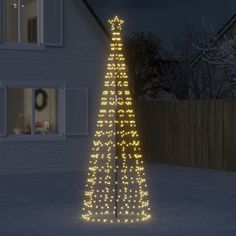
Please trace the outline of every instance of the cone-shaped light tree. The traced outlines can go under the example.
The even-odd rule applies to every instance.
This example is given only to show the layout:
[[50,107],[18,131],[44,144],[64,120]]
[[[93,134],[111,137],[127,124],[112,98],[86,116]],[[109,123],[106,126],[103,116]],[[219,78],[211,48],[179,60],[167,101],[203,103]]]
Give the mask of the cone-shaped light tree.
[[143,162],[140,147],[140,142],[136,126],[135,116],[133,111],[131,94],[129,88],[127,70],[124,57],[121,35],[122,26],[124,22],[117,16],[108,22],[111,24],[112,35],[112,39],[106,75],[104,89],[101,99],[100,109],[98,117],[96,133],[94,138],[91,158],[86,186],[82,217],[85,221],[94,222],[114,223],[119,222],[130,223],[146,221],[151,217],[150,212],[148,194]]

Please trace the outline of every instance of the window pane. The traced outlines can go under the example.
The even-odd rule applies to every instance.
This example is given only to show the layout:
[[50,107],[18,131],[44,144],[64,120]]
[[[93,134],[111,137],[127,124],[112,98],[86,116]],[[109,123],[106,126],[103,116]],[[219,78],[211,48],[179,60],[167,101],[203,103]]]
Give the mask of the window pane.
[[37,36],[38,28],[37,24],[38,18],[38,13],[37,0],[23,0],[22,3],[22,24],[23,30],[22,41],[25,43],[37,43]]
[[46,134],[57,134],[58,132],[58,90],[56,89],[37,89],[35,93],[35,134],[43,135]]
[[32,110],[32,89],[14,88],[10,89],[8,89],[8,120],[7,118],[8,124],[8,134],[21,135],[27,135],[31,134],[31,130]]
[[5,40],[8,42],[18,42],[18,1],[16,0],[5,0],[5,33]]

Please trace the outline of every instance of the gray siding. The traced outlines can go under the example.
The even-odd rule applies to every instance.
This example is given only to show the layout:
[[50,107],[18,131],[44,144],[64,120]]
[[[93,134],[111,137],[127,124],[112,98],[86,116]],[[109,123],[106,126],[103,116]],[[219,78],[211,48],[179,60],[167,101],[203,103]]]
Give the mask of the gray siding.
[[[69,136],[87,135],[89,130],[88,123],[88,90],[86,89],[78,89],[70,88],[72,89],[67,89],[66,96],[66,115],[67,119],[66,120],[66,135]],[[77,102],[72,102],[75,101]]]
[[81,0],[64,0],[64,32],[63,47],[46,47],[45,50],[8,50],[0,49],[0,81],[8,80],[41,81],[64,81],[67,88],[79,88],[88,89],[88,116],[89,134],[72,137],[66,137],[65,140],[51,141],[6,141],[2,142],[0,137],[0,173],[42,172],[47,171],[67,171],[85,169],[88,162],[90,154],[91,138],[94,132],[94,128],[96,124],[96,114],[98,109],[99,97],[103,83],[107,54],[108,39],[88,10],[84,5]]

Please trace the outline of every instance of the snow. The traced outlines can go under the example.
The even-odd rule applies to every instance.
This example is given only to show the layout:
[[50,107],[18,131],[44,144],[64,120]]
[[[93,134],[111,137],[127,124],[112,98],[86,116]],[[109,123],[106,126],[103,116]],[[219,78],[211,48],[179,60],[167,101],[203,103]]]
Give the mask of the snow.
[[152,220],[148,223],[128,225],[120,224],[92,224],[86,223],[80,220],[80,211],[86,172],[55,173],[51,173],[12,175],[0,175],[0,236],[112,236],[144,236],[236,236],[236,190],[235,186],[236,182],[236,173],[213,170],[186,168],[153,164],[149,164],[145,166],[148,178],[152,211]]

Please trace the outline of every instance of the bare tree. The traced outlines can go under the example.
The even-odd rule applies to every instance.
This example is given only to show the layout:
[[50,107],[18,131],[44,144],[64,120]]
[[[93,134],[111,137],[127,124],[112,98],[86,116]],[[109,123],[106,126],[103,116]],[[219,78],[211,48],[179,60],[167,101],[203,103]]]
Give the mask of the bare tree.
[[236,81],[235,79],[236,77],[236,37],[228,39],[225,35],[222,40],[217,41],[203,50],[203,60],[216,71],[213,84],[219,86],[215,86],[214,91],[215,95],[219,97],[234,97]]
[[229,40],[225,39],[219,42],[212,29],[206,25],[204,19],[200,28],[191,23],[186,22],[185,29],[181,34],[173,37],[169,51],[163,49],[160,43],[160,39],[153,33],[136,33],[126,39],[125,46],[127,54],[127,60],[129,68],[131,89],[134,99],[147,96],[155,98],[159,97],[160,92],[164,91],[173,93],[177,99],[210,99],[232,97],[232,92],[235,87],[236,61],[236,38]]
[[143,97],[148,94],[150,96],[154,97],[157,95],[159,90],[163,88],[163,82],[160,75],[160,64],[157,62],[162,59],[163,55],[163,48],[161,47],[160,40],[155,34],[151,33],[141,32],[137,32],[139,33],[135,33],[130,37],[126,37],[125,44],[125,48],[127,61],[129,69],[131,90],[133,95],[134,99],[139,99],[137,98]]
[[198,54],[201,51],[194,45],[198,45],[198,47],[203,47],[210,41],[211,35],[208,31],[202,28],[198,28],[192,23],[186,22],[185,26],[185,30],[179,35],[175,35],[172,40],[171,44],[171,48],[172,54],[177,62],[175,65],[173,72],[169,73],[166,79],[169,87],[175,94],[179,99],[186,99],[190,97],[199,98],[204,97],[203,87],[201,85],[201,81],[205,75],[210,76],[209,71],[205,71],[209,69],[201,65],[197,69],[192,65],[193,60]]

